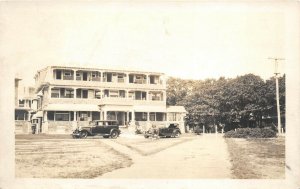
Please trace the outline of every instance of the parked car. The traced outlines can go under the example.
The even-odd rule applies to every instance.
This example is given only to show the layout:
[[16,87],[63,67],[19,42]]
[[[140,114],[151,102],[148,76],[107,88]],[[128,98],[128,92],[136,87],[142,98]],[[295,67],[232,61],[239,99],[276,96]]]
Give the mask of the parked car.
[[112,120],[104,120],[106,121],[100,120],[95,120],[97,121],[93,121],[88,125],[90,126],[82,127],[78,127],[72,134],[73,138],[85,138],[88,136],[103,136],[104,138],[108,138],[110,137],[114,139],[118,137],[120,135],[121,131],[120,132],[118,121]]
[[178,126],[178,124],[170,124],[168,127],[164,128],[158,128],[158,129],[154,127],[150,128],[149,130],[144,133],[144,137],[146,138],[153,137],[151,138],[160,137],[168,137],[166,138],[172,137],[176,138],[180,136],[181,132]]

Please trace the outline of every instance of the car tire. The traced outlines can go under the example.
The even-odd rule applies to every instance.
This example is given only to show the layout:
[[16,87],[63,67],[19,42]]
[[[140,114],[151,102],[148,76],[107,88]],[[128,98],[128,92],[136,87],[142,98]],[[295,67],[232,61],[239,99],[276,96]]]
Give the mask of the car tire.
[[180,132],[179,131],[175,131],[173,136],[175,137],[173,138],[178,138],[180,136]]
[[118,132],[116,131],[112,131],[110,136],[112,139],[116,139],[118,136]]
[[82,131],[80,135],[80,138],[87,138],[88,134],[88,132],[86,131]]

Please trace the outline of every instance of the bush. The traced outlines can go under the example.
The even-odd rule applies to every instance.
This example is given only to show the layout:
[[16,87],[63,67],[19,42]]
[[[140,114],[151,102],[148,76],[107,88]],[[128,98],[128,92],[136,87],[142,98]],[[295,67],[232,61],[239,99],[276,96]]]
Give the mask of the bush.
[[238,128],[236,131],[232,130],[225,133],[224,137],[229,138],[272,138],[277,136],[275,131],[269,128]]

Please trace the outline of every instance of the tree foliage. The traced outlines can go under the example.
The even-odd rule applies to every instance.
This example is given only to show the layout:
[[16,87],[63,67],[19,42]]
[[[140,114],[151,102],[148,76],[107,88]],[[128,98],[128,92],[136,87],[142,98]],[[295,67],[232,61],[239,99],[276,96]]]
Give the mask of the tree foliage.
[[[262,118],[263,115],[276,115],[276,91],[275,78],[273,77],[265,81],[258,76],[251,74],[248,74],[234,78],[227,78],[221,77],[218,79],[194,80],[185,80],[177,78],[169,78],[167,82],[167,105],[181,105],[185,107],[188,112],[187,119],[188,124],[202,123],[206,124],[210,124],[218,122],[225,123],[230,123],[239,122],[242,124],[246,124],[247,120],[249,120],[249,114],[253,113],[258,121]],[[285,75],[279,78],[280,99],[281,111],[285,113]]]

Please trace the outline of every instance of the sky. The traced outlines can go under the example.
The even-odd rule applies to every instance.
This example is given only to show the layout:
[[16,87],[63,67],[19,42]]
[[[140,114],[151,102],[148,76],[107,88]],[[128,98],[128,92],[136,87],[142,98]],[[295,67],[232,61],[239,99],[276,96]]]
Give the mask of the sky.
[[[286,39],[286,28],[287,14],[289,9],[282,4],[254,3],[237,3],[233,4],[217,3],[126,3],[99,3],[93,2],[85,3],[81,2],[73,3],[34,3],[26,2],[0,6],[0,54],[2,54],[3,65],[13,65],[15,73],[28,85],[34,85],[33,77],[38,70],[51,65],[78,66],[101,68],[125,68],[134,70],[163,72],[170,76],[186,79],[195,79],[218,78],[222,76],[231,78],[249,73],[255,74],[267,79],[274,75],[274,63],[269,57],[285,58],[287,46]],[[285,61],[279,61],[279,73],[285,73]]]

